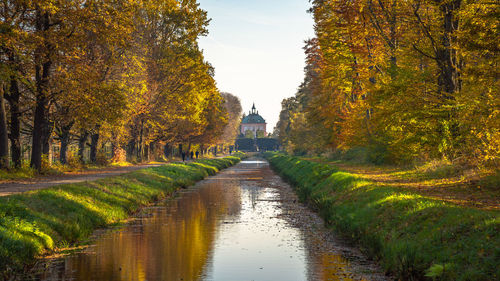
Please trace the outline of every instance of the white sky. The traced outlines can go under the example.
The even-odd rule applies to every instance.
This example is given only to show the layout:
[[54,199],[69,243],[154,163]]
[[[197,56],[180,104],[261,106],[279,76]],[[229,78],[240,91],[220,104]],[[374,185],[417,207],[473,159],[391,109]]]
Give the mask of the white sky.
[[209,16],[212,20],[209,26],[209,36],[200,38],[200,46],[204,51],[205,59],[215,67],[215,78],[220,91],[232,93],[241,99],[243,110],[247,115],[254,101],[259,114],[268,122],[267,131],[271,133],[278,120],[282,99],[294,95],[304,76],[303,72],[305,55],[302,49],[305,40],[314,36],[312,16],[306,12],[310,5],[308,0],[199,0],[201,8],[207,11]]

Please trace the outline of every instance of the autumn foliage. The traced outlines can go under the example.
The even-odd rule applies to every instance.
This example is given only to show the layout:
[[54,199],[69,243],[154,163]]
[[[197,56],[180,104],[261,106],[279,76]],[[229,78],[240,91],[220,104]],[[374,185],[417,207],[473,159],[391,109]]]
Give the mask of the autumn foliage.
[[111,144],[114,156],[125,150],[129,158],[143,160],[158,151],[168,152],[177,144],[203,144],[207,147],[222,142],[221,138],[228,118],[223,99],[215,84],[213,67],[205,60],[197,42],[199,37],[207,34],[208,17],[195,0],[180,0],[158,1],[154,0],[86,1],[55,0],[51,1],[15,0],[0,3],[0,142],[0,168],[9,167],[9,157],[15,167],[20,167],[27,146],[31,153],[31,166],[39,170],[51,144],[60,143],[60,163],[67,163],[68,145],[78,143],[78,157],[83,160],[83,151],[90,146],[90,162],[96,162],[102,146]]
[[329,151],[340,153],[363,147],[372,162],[408,162],[441,158],[466,164],[489,166],[498,166],[500,149],[499,41],[499,6],[491,1],[446,0],[434,1],[420,0],[402,1],[398,0],[362,1],[328,0],[313,0],[311,9],[315,22],[316,38],[309,40],[306,45],[307,65],[305,69],[305,79],[295,97],[284,100],[278,127],[281,141],[289,151],[299,152],[312,151],[320,152]]

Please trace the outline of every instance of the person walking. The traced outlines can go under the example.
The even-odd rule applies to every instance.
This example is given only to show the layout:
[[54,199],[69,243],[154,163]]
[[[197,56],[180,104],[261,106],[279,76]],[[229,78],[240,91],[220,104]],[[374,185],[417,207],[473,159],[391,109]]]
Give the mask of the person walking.
[[197,151],[195,152],[196,158],[197,160],[199,157],[199,151]]
[[181,153],[182,159],[183,163],[184,162],[186,157],[186,153],[184,152]]
[[195,159],[194,158],[194,152],[192,151],[191,150],[190,155],[191,160]]

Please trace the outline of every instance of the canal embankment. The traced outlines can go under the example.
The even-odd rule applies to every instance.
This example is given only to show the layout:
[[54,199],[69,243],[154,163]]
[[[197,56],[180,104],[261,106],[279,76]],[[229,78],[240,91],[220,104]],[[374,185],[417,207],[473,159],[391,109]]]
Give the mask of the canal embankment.
[[176,196],[156,202],[141,209],[119,227],[95,232],[88,246],[62,256],[47,256],[28,272],[17,276],[12,280],[34,280],[39,281],[72,280],[78,281],[91,280],[213,280],[222,281],[249,280],[324,281],[331,280],[368,281],[383,281],[390,280],[376,264],[342,239],[331,233],[317,213],[300,203],[293,189],[269,168],[268,161],[255,157],[244,160],[233,166],[177,192]]
[[398,280],[500,280],[500,213],[495,210],[485,210],[433,199],[410,191],[361,178],[351,173],[342,171],[329,165],[277,153],[264,154],[274,170],[294,186],[295,190],[301,199],[319,212],[326,222],[338,233],[358,243],[368,255],[378,260],[385,270],[393,274]]
[[157,167],[153,167],[118,176],[87,182],[61,185],[40,190],[32,191],[0,198],[0,279],[5,279],[14,272],[22,270],[26,266],[34,262],[37,257],[55,252],[59,249],[74,245],[86,239],[97,229],[107,227],[120,222],[127,218],[141,207],[172,195],[177,189],[189,186],[198,181],[223,169],[238,163],[242,159],[240,155],[214,159],[202,159],[186,163],[172,163]]

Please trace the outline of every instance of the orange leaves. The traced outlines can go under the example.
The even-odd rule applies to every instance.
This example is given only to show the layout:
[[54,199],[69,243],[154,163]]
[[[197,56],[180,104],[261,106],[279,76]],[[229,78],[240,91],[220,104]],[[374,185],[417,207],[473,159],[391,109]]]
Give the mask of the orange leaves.
[[460,159],[470,164],[487,163],[498,166],[500,146],[498,141],[500,118],[497,110],[499,101],[498,64],[498,10],[495,5],[486,2],[442,1],[411,1],[389,0],[374,1],[319,0],[311,2],[317,38],[309,41],[305,48],[307,59],[304,81],[294,99],[286,99],[280,119],[280,137],[285,145],[300,146],[300,141],[289,137],[294,134],[298,134],[290,124],[301,123],[303,134],[316,136],[316,144],[325,143],[335,149],[347,149],[357,146],[379,147],[397,161],[412,161],[417,158],[446,157],[450,159]]

